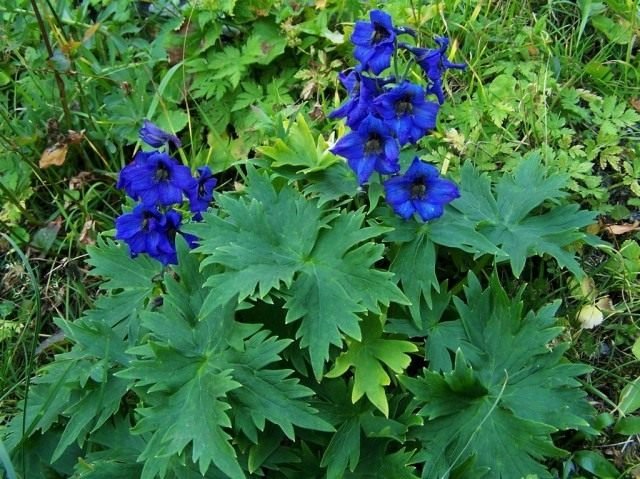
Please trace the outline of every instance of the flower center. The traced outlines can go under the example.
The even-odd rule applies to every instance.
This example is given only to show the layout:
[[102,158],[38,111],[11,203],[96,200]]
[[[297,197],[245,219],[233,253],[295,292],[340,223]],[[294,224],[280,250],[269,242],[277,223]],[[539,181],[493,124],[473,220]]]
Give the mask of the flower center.
[[169,180],[170,176],[170,172],[166,165],[162,164],[159,164],[155,172],[155,178],[156,182],[160,182]]
[[149,225],[150,221],[153,217],[153,215],[149,212],[145,211],[142,216],[143,217],[142,224],[142,230],[146,232],[150,231],[149,230]]
[[376,44],[390,37],[390,34],[388,30],[383,26],[375,22],[374,27],[374,33],[372,39],[372,44]]
[[397,116],[402,116],[407,114],[411,114],[413,109],[413,105],[409,96],[405,96],[395,103],[395,109]]
[[379,154],[382,150],[382,140],[379,134],[373,133],[368,139],[364,146],[364,150],[366,154]]
[[422,199],[425,197],[427,189],[423,178],[418,178],[413,184],[410,191],[411,199]]

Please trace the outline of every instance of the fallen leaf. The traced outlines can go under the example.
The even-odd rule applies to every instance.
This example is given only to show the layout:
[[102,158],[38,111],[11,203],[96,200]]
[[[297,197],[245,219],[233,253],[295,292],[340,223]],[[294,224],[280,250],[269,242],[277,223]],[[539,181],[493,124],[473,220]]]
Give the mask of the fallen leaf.
[[590,300],[594,300],[597,293],[595,282],[592,278],[587,276],[581,281],[580,286],[581,291],[583,298]]
[[610,297],[609,296],[605,296],[601,298],[596,302],[596,307],[603,312],[610,313],[611,313],[615,312],[615,308]]
[[625,234],[631,232],[640,230],[640,222],[636,221],[632,223],[625,223],[613,225],[609,225],[605,226],[604,230],[610,234],[615,235],[620,235]]
[[638,98],[633,98],[635,99],[631,99],[630,102],[632,106],[636,111],[640,112],[640,99]]
[[50,222],[45,226],[39,229],[33,236],[31,242],[31,246],[39,250],[45,254],[53,245],[62,225],[62,218],[59,217],[55,220]]
[[81,171],[78,175],[72,177],[69,181],[69,189],[76,190],[80,189],[93,181],[94,177],[93,173],[85,171]]
[[84,245],[91,245],[95,244],[94,234],[95,232],[95,221],[90,219],[90,220],[85,221],[79,237],[79,242]]
[[45,149],[40,158],[39,163],[39,168],[46,168],[52,165],[61,166],[65,162],[68,149],[68,144],[63,144],[57,143],[52,146]]
[[585,329],[592,329],[596,326],[602,323],[604,319],[603,313],[594,305],[586,305],[581,308],[577,318],[581,325]]
[[66,135],[64,141],[65,144],[78,144],[84,139],[86,130],[82,130],[79,132],[73,130],[69,130]]

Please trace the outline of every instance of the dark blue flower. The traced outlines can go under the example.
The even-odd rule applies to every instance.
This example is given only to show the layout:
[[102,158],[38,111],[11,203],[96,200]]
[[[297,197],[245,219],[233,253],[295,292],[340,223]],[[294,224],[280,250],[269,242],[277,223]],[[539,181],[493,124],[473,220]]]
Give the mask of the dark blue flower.
[[179,228],[181,220],[181,214],[171,209],[162,214],[155,206],[147,206],[143,204],[139,204],[130,212],[122,215],[116,219],[116,234],[115,238],[125,241],[129,247],[131,256],[134,257],[142,253],[146,253],[157,260],[164,264],[177,263],[177,259],[175,247],[175,234]]
[[164,146],[167,143],[172,143],[177,147],[181,147],[181,142],[178,137],[166,132],[150,121],[145,119],[142,127],[139,131],[139,136],[142,141],[151,146],[157,148]]
[[406,81],[391,90],[377,97],[373,104],[375,112],[384,119],[386,123],[394,130],[400,144],[415,143],[424,136],[427,131],[435,128],[439,105],[425,100],[425,92],[421,86]]
[[452,181],[440,178],[438,170],[433,166],[420,160],[416,157],[404,175],[391,178],[384,182],[385,195],[394,212],[403,218],[408,219],[417,212],[424,222],[443,216],[444,206],[460,196],[457,186]]
[[390,66],[391,58],[395,49],[396,31],[393,25],[390,15],[380,10],[372,10],[370,13],[370,22],[356,21],[351,40],[355,46],[354,53],[355,58],[362,64],[358,67],[362,70],[371,70],[374,74],[378,74]]
[[444,95],[442,87],[442,77],[446,69],[462,69],[466,68],[466,64],[462,63],[453,63],[448,60],[445,54],[449,44],[449,39],[445,37],[436,37],[435,42],[440,46],[436,49],[428,49],[415,47],[404,44],[399,45],[410,51],[414,54],[416,62],[420,65],[430,82],[427,93],[435,94],[440,104],[444,103]]
[[117,186],[125,190],[128,195],[134,199],[141,199],[143,203],[150,206],[155,205],[168,206],[174,204],[181,203],[183,198],[183,192],[190,192],[195,186],[196,182],[191,175],[190,169],[184,165],[180,165],[177,161],[164,152],[154,151],[150,152],[138,152],[134,158],[133,162],[128,165],[121,171]]
[[206,166],[197,168],[198,176],[192,189],[186,193],[190,203],[190,211],[198,215],[209,207],[213,197],[213,191],[217,183],[217,179],[213,176],[209,166]]
[[350,167],[355,171],[359,184],[365,183],[374,171],[384,174],[395,174],[399,169],[398,159],[399,155],[399,145],[389,128],[385,126],[381,120],[369,115],[361,123],[357,129],[342,137],[331,150],[335,154],[342,156],[347,159]]
[[329,118],[333,119],[346,117],[346,123],[351,129],[356,129],[364,118],[372,113],[373,100],[381,93],[384,86],[395,81],[394,77],[382,78],[370,78],[354,70],[347,74],[343,71],[339,76],[340,80],[347,90],[349,97],[341,106],[329,114]]

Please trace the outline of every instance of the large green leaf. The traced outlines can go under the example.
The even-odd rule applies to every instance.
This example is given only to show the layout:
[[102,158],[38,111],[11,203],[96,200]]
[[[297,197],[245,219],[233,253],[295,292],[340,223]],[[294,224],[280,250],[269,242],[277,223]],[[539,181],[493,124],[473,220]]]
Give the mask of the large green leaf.
[[476,277],[470,274],[465,301],[453,298],[460,319],[452,322],[460,325],[455,368],[441,373],[426,370],[421,378],[401,378],[422,406],[418,413],[425,418],[425,425],[417,430],[417,435],[424,445],[420,458],[425,461],[424,478],[449,477],[450,473],[463,464],[467,467],[461,477],[479,477],[482,472],[495,479],[511,479],[536,473],[541,479],[552,477],[540,462],[546,457],[560,456],[564,452],[553,445],[550,434],[559,430],[588,427],[587,418],[593,413],[576,378],[590,369],[585,366],[564,361],[562,356],[567,346],[562,344],[550,349],[549,344],[562,330],[554,325],[557,303],[524,315],[519,297],[511,301],[494,276],[489,287],[483,291]]
[[260,152],[273,160],[273,166],[279,167],[284,166],[293,166],[298,167],[301,173],[305,174],[326,169],[339,159],[329,151],[329,146],[321,134],[316,141],[314,138],[310,129],[305,120],[303,115],[300,114],[289,128],[286,142],[281,139],[276,139],[272,146],[266,146],[259,148]]
[[366,318],[363,328],[363,336],[361,341],[349,341],[348,349],[336,359],[334,368],[327,373],[326,377],[339,377],[353,367],[354,381],[352,393],[352,400],[355,404],[364,394],[385,416],[389,416],[389,407],[384,387],[389,385],[391,381],[383,365],[400,375],[409,364],[411,360],[407,353],[415,352],[419,349],[411,342],[400,340],[382,338],[382,325],[379,319],[375,317]]
[[302,346],[309,349],[312,367],[317,378],[321,378],[324,362],[328,359],[330,345],[341,347],[345,334],[358,341],[361,337],[358,314],[367,311],[380,314],[380,304],[387,305],[391,302],[407,303],[407,299],[392,281],[392,274],[374,269],[373,264],[382,258],[383,246],[367,241],[389,230],[379,226],[363,227],[364,215],[361,211],[324,213],[316,204],[288,186],[277,192],[266,178],[250,170],[246,197],[241,198],[225,195],[220,197],[218,214],[206,215],[203,223],[191,227],[190,231],[202,238],[198,251],[205,253],[204,265],[214,264],[225,268],[220,272],[209,276],[205,284],[210,288],[202,314],[206,314],[235,296],[241,301],[250,296],[264,298],[275,289],[286,297],[287,323],[302,319],[296,335]]
[[[560,265],[580,277],[583,273],[572,252],[564,249],[571,244],[589,238],[580,230],[594,221],[595,213],[583,211],[575,204],[555,206],[543,214],[535,211],[547,202],[556,203],[566,195],[562,190],[568,179],[562,175],[548,175],[541,165],[539,157],[533,154],[521,161],[512,175],[504,175],[497,183],[493,193],[490,179],[476,171],[469,162],[463,166],[461,174],[461,197],[452,203],[452,209],[445,214],[444,220],[469,225],[502,251],[497,256],[498,260],[509,260],[514,275],[518,276],[522,273],[527,256],[547,254],[554,257]],[[497,254],[491,250],[481,251],[486,253]]]

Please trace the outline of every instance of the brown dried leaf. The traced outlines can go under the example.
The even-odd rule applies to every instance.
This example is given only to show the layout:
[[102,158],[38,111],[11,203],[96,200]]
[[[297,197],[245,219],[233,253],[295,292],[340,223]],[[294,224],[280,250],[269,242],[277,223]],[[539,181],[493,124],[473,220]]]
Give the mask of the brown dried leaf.
[[605,296],[601,298],[595,303],[595,304],[598,309],[606,313],[611,313],[615,312],[615,308],[611,299],[609,296]]
[[82,41],[83,43],[92,38],[98,30],[102,24],[99,22],[90,26],[85,32]]
[[61,166],[65,162],[68,149],[68,145],[64,144],[56,143],[56,144],[44,150],[39,161],[39,168],[46,168],[52,165]]
[[612,235],[622,235],[631,232],[640,230],[640,222],[636,221],[633,223],[627,223],[606,225],[604,229],[607,232]]
[[82,130],[79,132],[73,130],[69,130],[66,135],[64,143],[69,144],[78,144],[84,139],[86,130]]
[[94,245],[95,243],[94,235],[95,231],[95,221],[90,219],[84,222],[84,224],[79,237],[79,242],[84,245]]
[[94,178],[93,173],[85,171],[81,171],[78,175],[72,177],[69,181],[69,189],[74,190],[80,189],[91,182]]
[[636,111],[640,112],[640,98],[634,98],[630,100],[631,105]]

